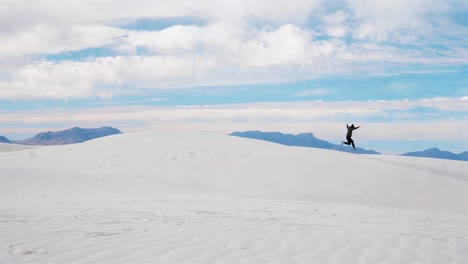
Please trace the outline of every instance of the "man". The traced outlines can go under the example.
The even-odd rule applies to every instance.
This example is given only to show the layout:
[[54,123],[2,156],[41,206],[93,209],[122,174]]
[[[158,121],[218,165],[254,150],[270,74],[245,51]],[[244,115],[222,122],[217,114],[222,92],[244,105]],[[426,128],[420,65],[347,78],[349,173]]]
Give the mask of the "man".
[[354,142],[351,137],[352,137],[352,132],[360,127],[361,126],[355,127],[353,123],[351,126],[350,125],[349,127],[347,123],[347,135],[346,136],[347,142],[342,141],[342,145],[344,144],[348,145],[352,145],[353,149],[356,150]]

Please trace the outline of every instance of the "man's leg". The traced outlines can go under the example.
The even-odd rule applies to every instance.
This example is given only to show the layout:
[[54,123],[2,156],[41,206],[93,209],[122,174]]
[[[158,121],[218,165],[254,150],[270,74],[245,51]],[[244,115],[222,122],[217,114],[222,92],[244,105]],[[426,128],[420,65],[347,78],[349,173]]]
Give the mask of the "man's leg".
[[[349,140],[355,150],[355,145],[353,140],[350,138],[349,139]],[[349,145],[349,144],[348,143],[348,145]]]
[[343,142],[343,144],[348,145],[350,145],[352,140],[350,137],[346,137],[347,141],[348,142]]

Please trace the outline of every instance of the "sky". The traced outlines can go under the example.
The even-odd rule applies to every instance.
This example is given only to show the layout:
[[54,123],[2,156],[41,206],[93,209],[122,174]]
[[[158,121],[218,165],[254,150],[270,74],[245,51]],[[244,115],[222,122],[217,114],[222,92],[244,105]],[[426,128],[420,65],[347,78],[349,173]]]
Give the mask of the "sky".
[[347,124],[362,125],[352,136],[358,146],[390,154],[395,154],[435,147],[459,153],[468,149],[468,2],[463,0],[291,0],[285,1],[249,0],[199,0],[189,1],[157,0],[66,0],[0,0],[0,134],[11,139],[23,139],[44,131],[55,131],[77,126],[84,127],[114,126],[127,133],[164,129],[220,131],[224,133],[249,130],[276,131],[287,133],[313,132],[316,137],[336,143],[344,139]]

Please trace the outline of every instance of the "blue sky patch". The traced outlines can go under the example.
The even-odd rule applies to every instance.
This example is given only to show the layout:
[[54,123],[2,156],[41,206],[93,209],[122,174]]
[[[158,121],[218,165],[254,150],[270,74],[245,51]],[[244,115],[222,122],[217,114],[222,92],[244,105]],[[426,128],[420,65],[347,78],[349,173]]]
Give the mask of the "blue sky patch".
[[120,54],[111,48],[113,47],[95,47],[93,48],[88,48],[80,50],[63,52],[55,54],[50,54],[45,56],[46,60],[55,62],[67,60],[70,61],[83,61],[88,59],[92,59],[100,57],[114,57]]
[[186,25],[202,26],[206,24],[206,21],[200,18],[196,17],[170,17],[166,18],[145,18],[139,19],[132,21],[122,21],[114,25],[120,28],[125,29],[140,31],[157,31],[165,29],[174,26],[183,25],[188,26]]

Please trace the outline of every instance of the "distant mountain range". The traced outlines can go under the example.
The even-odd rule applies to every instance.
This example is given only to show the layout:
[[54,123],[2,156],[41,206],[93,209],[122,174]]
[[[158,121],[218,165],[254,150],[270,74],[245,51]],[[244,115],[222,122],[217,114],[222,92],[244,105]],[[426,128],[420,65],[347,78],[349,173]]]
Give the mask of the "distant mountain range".
[[1,136],[0,137],[0,143],[11,143],[11,141],[6,138],[7,137]]
[[[26,145],[60,145],[78,143],[98,138],[123,133],[119,130],[111,127],[91,128],[84,129],[84,128],[75,127],[67,130],[52,132],[42,132],[31,138],[20,140],[15,140],[11,141],[4,136],[0,136],[0,143],[12,143]],[[358,148],[355,150],[348,146],[343,146],[318,139],[311,133],[303,133],[295,135],[276,132],[247,131],[243,132],[234,132],[228,135],[273,142],[290,146],[298,146],[319,148],[346,152],[360,154],[381,154],[373,150],[369,150]],[[422,151],[410,152],[401,154],[401,156],[406,156],[421,157],[468,161],[468,151],[457,154],[447,151],[442,151],[437,148],[433,148]]]
[[[355,152],[351,147],[334,144],[317,138],[311,133],[304,133],[296,135],[288,134],[284,134],[277,132],[245,131],[247,132],[235,132],[228,135],[249,138],[268,141],[290,146],[298,146],[319,148],[361,154],[381,154],[373,150],[367,150],[358,148]],[[400,155],[408,156],[434,158],[455,160],[468,161],[468,151],[457,154],[447,151],[442,151],[437,148],[433,148],[422,151],[405,153]]]
[[329,142],[316,138],[312,133],[303,133],[296,135],[288,134],[284,134],[277,132],[245,131],[247,132],[235,132],[228,135],[249,138],[268,141],[290,146],[297,146],[310,147],[340,151],[361,154],[381,154],[373,150],[369,150],[358,148],[355,150],[348,146],[344,146],[333,144]]
[[422,151],[414,152],[410,152],[402,154],[400,155],[405,156],[421,157],[434,158],[444,159],[455,160],[468,161],[468,151],[463,152],[459,154],[457,154],[447,151],[441,151],[440,149],[436,148],[432,148]]
[[27,145],[60,145],[78,143],[98,138],[116,134],[121,134],[122,132],[115,128],[110,127],[94,128],[82,129],[84,128],[75,127],[67,130],[52,132],[42,132],[31,138],[26,139],[22,140],[17,140],[11,141],[5,138],[6,137],[0,137],[0,143],[3,138],[6,140],[5,143],[13,143]]

